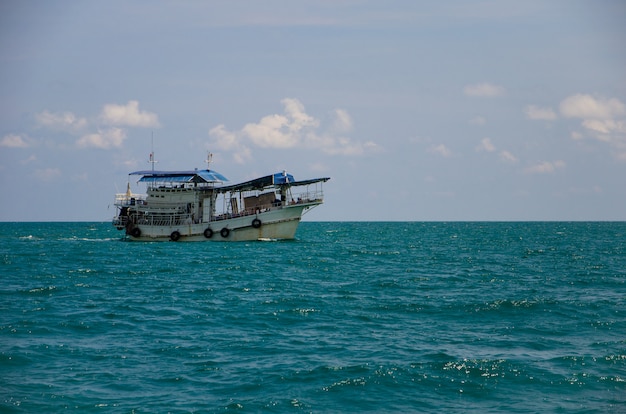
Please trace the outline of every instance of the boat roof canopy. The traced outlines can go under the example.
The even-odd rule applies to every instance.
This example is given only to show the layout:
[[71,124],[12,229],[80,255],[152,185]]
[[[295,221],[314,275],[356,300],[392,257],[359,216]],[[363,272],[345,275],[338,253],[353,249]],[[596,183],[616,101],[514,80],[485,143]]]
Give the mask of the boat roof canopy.
[[140,175],[144,176],[138,181],[141,182],[153,183],[158,182],[185,183],[212,183],[228,181],[228,179],[218,172],[210,170],[169,171],[159,171],[146,170],[129,173],[129,175]]
[[[210,170],[168,171],[160,171],[144,170],[130,173],[129,175],[142,175],[138,182],[151,183],[220,183],[229,180],[218,172]],[[299,186],[329,181],[330,177],[318,178],[301,181],[296,181],[293,175],[284,172],[281,172],[247,181],[242,183],[226,186],[221,186],[215,189],[221,192],[238,191],[245,191],[260,190],[267,187],[274,186]]]
[[319,178],[301,181],[296,181],[292,175],[284,172],[280,172],[241,183],[228,186],[223,186],[216,189],[221,192],[236,191],[243,191],[260,190],[266,187],[275,186],[295,186],[306,185],[315,183],[328,181],[330,177]]

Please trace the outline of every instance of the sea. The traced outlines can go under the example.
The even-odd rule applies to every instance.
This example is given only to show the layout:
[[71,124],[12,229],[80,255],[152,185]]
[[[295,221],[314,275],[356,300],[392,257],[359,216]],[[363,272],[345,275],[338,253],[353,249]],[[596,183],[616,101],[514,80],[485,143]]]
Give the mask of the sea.
[[295,240],[240,242],[129,242],[109,223],[0,223],[0,413],[355,413],[626,413],[626,222],[302,222]]

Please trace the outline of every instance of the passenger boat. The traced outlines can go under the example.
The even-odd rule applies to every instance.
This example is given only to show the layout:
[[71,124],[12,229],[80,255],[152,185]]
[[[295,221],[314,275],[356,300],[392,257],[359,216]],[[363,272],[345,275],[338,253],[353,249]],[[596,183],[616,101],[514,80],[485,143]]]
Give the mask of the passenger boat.
[[[125,230],[126,237],[131,240],[158,241],[241,241],[277,239],[293,239],[302,216],[311,209],[323,203],[323,185],[330,177],[296,181],[291,173],[281,172],[232,185],[224,185],[227,179],[219,173],[208,168],[203,170],[177,171],[137,171],[130,173],[126,193],[116,194],[115,203],[117,212],[112,224],[119,230]],[[130,188],[130,176],[141,176],[137,182],[147,184],[146,194],[133,194]]]

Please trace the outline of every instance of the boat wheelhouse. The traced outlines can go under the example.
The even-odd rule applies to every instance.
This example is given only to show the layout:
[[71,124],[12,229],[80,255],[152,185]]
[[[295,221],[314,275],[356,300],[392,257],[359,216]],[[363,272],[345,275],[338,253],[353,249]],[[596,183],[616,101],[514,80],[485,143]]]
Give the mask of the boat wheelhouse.
[[114,202],[118,212],[112,223],[132,240],[211,241],[243,241],[265,239],[293,239],[302,216],[311,209],[323,203],[323,185],[330,177],[298,181],[290,174],[282,172],[232,185],[223,185],[227,180],[223,175],[210,169],[196,170],[187,171],[157,171],[151,170],[131,172],[130,176],[140,176],[138,182],[147,185],[146,194],[131,193],[129,181],[126,193],[117,194]]

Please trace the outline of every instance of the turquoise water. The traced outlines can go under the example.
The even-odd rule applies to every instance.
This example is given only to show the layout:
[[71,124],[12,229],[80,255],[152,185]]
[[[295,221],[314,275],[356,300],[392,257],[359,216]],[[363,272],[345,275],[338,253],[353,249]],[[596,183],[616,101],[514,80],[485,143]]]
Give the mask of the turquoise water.
[[0,412],[276,412],[626,412],[626,223],[302,223],[293,241],[234,243],[137,243],[120,241],[121,234],[107,223],[0,223]]

